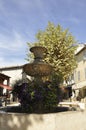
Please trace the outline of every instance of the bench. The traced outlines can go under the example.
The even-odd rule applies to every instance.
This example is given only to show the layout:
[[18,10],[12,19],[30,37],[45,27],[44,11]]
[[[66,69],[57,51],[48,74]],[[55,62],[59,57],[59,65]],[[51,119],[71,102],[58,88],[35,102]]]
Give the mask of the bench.
[[84,111],[85,109],[85,103],[77,102],[59,102],[60,107],[61,106],[66,106],[64,105],[68,106],[67,105],[71,107],[77,107],[75,108],[79,107],[81,111]]

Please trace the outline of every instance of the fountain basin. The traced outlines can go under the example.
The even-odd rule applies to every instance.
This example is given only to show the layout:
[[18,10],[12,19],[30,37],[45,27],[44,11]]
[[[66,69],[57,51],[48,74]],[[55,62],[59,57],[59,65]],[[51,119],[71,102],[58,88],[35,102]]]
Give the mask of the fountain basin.
[[39,62],[40,63],[35,63],[25,64],[23,68],[24,72],[28,75],[36,77],[37,76],[45,76],[50,75],[52,71],[52,67],[49,65],[48,64]]
[[23,130],[40,130],[41,127],[41,130],[77,130],[75,129],[79,130],[82,130],[83,127],[83,130],[86,130],[86,124],[85,126],[86,118],[86,114],[85,116],[86,110],[84,114],[79,111],[76,112],[72,111],[64,111],[66,112],[61,112],[42,114],[33,114],[17,113],[1,113],[0,111],[0,130],[20,130],[18,129]]

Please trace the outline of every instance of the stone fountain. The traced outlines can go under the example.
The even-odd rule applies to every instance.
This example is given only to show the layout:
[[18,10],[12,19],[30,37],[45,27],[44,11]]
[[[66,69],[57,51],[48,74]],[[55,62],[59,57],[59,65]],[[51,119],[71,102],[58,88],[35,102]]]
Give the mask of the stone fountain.
[[[41,92],[42,94],[42,88],[46,82],[47,81],[43,82],[42,78],[43,80],[43,77],[50,75],[52,71],[52,67],[48,64],[44,62],[43,57],[44,59],[44,55],[47,51],[48,50],[44,47],[40,46],[35,46],[31,48],[30,47],[30,51],[34,54],[34,59],[32,63],[25,64],[23,67],[23,70],[26,74],[27,75],[34,77],[33,82],[33,83],[37,83],[35,84],[36,86],[36,90],[33,91],[35,91],[39,94],[36,95],[40,95]],[[39,99],[33,108],[35,107],[34,111],[35,110],[39,112],[42,112],[43,110],[43,104],[41,100],[43,99],[40,99],[40,101]]]
[[34,54],[34,61],[31,63],[25,64],[23,68],[24,72],[28,75],[36,78],[42,78],[43,76],[47,76],[51,74],[52,70],[52,68],[49,64],[45,63],[43,59],[44,57],[44,55],[47,51],[48,50],[44,47],[39,46],[35,46],[31,48],[30,47],[30,51]]

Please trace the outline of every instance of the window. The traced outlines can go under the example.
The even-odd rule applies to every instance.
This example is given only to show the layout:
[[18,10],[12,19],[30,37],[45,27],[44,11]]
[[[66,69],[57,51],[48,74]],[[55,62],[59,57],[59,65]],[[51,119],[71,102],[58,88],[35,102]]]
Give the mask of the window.
[[86,51],[84,51],[83,56],[83,60],[86,61]]
[[74,80],[74,74],[71,75],[71,80]]
[[86,78],[86,67],[85,69],[85,80]]
[[78,71],[78,81],[80,81],[80,71]]

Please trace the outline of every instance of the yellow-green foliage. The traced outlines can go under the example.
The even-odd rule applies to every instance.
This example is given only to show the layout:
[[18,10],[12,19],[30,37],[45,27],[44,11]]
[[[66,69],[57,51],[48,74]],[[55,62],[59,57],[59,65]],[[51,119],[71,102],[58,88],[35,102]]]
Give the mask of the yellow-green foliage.
[[[54,72],[60,75],[61,75],[62,78],[65,79],[72,73],[76,66],[75,56],[74,53],[77,46],[76,46],[77,44],[75,43],[77,43],[72,35],[69,31],[68,29],[64,29],[59,25],[55,26],[53,23],[49,22],[48,25],[44,31],[38,31],[38,33],[36,35],[37,40],[35,44],[34,42],[33,45],[38,45],[43,46],[47,48],[47,56],[45,57],[45,61],[52,65],[53,67]],[[28,46],[29,48],[29,45]]]

